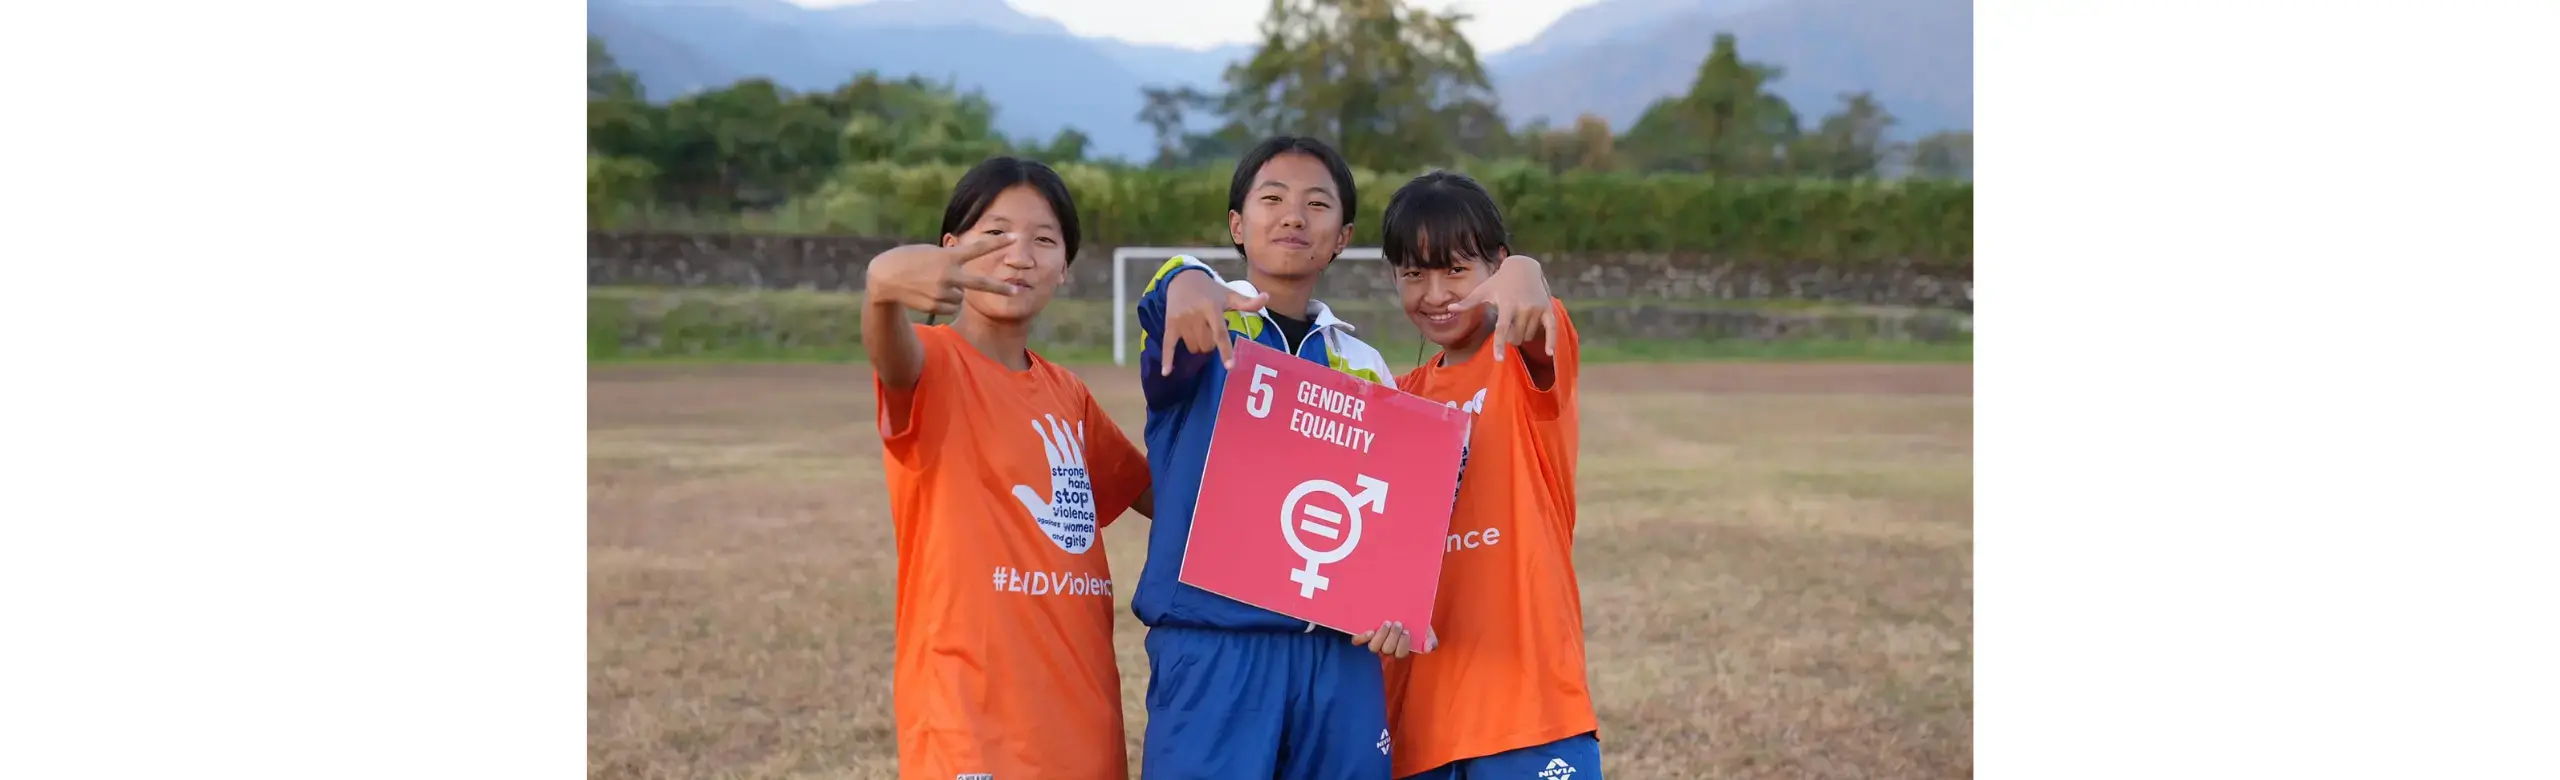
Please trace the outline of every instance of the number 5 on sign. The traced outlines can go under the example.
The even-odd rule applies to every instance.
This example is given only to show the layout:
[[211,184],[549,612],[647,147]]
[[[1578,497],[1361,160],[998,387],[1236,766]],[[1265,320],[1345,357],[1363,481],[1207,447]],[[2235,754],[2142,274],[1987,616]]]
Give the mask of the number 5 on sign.
[[1249,413],[1256,418],[1268,418],[1273,400],[1271,388],[1265,381],[1268,377],[1277,376],[1277,369],[1267,365],[1254,365],[1251,370],[1250,388],[1247,403]]
[[1412,627],[1429,626],[1469,415],[1462,411],[1367,381],[1253,342],[1239,341],[1234,370],[1221,398],[1180,580],[1239,601],[1350,633],[1367,632],[1392,619]]

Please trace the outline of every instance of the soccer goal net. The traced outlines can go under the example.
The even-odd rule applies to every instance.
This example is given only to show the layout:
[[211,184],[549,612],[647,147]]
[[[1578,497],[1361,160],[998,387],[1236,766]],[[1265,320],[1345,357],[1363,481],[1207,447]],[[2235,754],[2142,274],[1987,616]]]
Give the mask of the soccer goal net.
[[[1152,275],[1155,267],[1171,257],[1187,255],[1204,261],[1234,261],[1242,258],[1233,246],[1201,247],[1122,247],[1114,250],[1112,263],[1113,315],[1113,353],[1114,365],[1126,365],[1129,359],[1130,330],[1136,326],[1130,320],[1139,290]],[[1383,254],[1379,247],[1350,247],[1337,256],[1339,260],[1382,260]],[[1129,266],[1133,262],[1143,263],[1133,272]]]

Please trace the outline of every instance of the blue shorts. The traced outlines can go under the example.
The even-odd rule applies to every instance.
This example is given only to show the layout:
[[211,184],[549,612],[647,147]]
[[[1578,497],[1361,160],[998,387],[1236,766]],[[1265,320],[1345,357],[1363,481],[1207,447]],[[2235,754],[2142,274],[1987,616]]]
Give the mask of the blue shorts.
[[1400,780],[1478,780],[1494,778],[1518,778],[1538,780],[1602,780],[1599,744],[1595,734],[1585,733],[1538,746],[1517,749],[1491,755],[1452,762]]
[[1381,662],[1372,652],[1354,645],[1340,632],[1248,632],[1176,627],[1150,628],[1145,639],[1150,668],[1141,780],[1276,778],[1283,780],[1385,780],[1391,773]]

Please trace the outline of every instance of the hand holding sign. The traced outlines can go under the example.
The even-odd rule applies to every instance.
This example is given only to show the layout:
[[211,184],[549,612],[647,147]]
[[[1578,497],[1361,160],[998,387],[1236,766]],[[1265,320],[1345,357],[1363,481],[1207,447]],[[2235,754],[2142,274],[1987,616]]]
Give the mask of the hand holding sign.
[[1427,653],[1437,648],[1436,631],[1426,626],[1426,639],[1417,646],[1409,630],[1401,622],[1391,621],[1374,631],[1355,635],[1351,638],[1352,644],[1369,648],[1378,655],[1404,658],[1415,652]]

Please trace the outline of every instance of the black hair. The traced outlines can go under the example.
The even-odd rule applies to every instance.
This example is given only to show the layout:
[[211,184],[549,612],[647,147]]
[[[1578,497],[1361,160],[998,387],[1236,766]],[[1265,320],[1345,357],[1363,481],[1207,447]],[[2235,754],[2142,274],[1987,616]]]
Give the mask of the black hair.
[[955,186],[942,218],[941,233],[956,236],[978,221],[1001,193],[1015,186],[1028,184],[1043,197],[1058,217],[1068,265],[1072,264],[1081,245],[1080,219],[1070,192],[1059,174],[1041,162],[1007,156],[996,156],[982,162],[965,173]]
[[1443,269],[1451,267],[1462,257],[1470,257],[1489,264],[1499,264],[1507,254],[1508,236],[1500,210],[1488,192],[1471,177],[1444,170],[1435,170],[1417,177],[1397,190],[1385,209],[1382,246],[1383,258],[1397,269]]
[[[1311,136],[1277,135],[1264,140],[1248,151],[1240,159],[1232,175],[1228,203],[1231,212],[1241,212],[1248,192],[1255,186],[1255,179],[1262,167],[1282,154],[1300,153],[1312,156],[1322,163],[1338,188],[1345,225],[1349,225],[1357,212],[1356,184],[1349,166],[1342,156],[1327,144]],[[1242,244],[1233,244],[1237,251],[1243,253]]]

